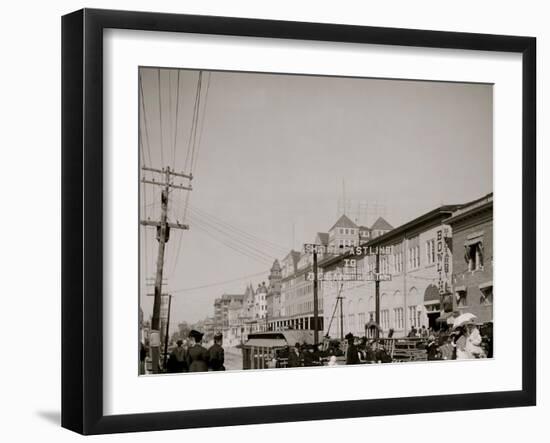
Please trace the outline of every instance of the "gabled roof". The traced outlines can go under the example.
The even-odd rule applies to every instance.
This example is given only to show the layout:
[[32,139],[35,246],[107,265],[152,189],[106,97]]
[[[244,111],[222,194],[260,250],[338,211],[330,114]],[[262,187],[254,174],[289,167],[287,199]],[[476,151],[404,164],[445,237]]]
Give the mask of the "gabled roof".
[[328,233],[318,232],[317,235],[317,237],[322,245],[328,245],[329,239],[329,235]]
[[291,250],[291,254],[294,261],[294,263],[296,266],[301,257],[301,253],[298,251]]
[[393,228],[383,217],[379,217],[374,223],[371,228],[373,230],[386,230],[384,231],[392,230]]
[[357,228],[357,225],[350,219],[349,219],[344,213],[332,227],[329,231],[331,231],[335,228],[337,227],[348,228]]

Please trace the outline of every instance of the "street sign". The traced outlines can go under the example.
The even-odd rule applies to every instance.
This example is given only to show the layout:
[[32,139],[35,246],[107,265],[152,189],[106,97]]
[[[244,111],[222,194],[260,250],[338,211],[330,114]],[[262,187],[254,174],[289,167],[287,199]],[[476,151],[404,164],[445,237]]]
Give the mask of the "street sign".
[[[371,273],[366,274],[358,273],[353,273],[331,272],[321,273],[321,271],[318,275],[318,281],[334,282],[353,281],[391,281],[391,274]],[[306,279],[309,281],[314,281],[314,272],[308,272]]]
[[392,252],[392,246],[352,246],[341,248],[337,246],[333,245],[304,244],[304,253],[309,254],[326,254],[339,255],[348,254],[352,256],[386,255],[390,255]]

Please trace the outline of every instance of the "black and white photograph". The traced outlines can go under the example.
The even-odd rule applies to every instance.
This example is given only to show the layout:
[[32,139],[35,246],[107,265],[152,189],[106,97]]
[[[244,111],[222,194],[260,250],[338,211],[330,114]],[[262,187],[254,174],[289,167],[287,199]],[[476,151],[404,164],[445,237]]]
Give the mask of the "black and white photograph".
[[493,359],[493,84],[250,72],[217,71],[163,67],[139,67],[139,73],[139,198],[139,375],[275,369],[397,363]]

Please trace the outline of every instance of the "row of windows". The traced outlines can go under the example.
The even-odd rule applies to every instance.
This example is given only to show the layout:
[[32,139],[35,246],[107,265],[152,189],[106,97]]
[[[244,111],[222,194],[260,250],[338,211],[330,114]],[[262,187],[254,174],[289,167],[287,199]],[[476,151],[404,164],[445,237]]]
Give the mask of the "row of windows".
[[[295,304],[288,306],[287,311],[287,315],[294,315],[313,312],[313,300],[306,302]],[[318,309],[321,311],[323,308],[323,299],[319,297],[318,304]]]
[[[491,305],[493,302],[493,290],[492,286],[483,289],[479,289],[479,293],[477,294],[479,297],[479,303],[482,305]],[[469,295],[474,296],[476,295],[468,294],[468,290],[461,290],[455,292],[456,303],[457,307],[467,307],[469,303]]]
[[355,240],[347,239],[340,239],[338,242],[338,246],[341,247],[346,247],[357,246],[357,242]]
[[[404,269],[403,263],[404,255],[401,249],[400,244],[399,246],[394,247],[393,256],[380,256],[380,272],[385,274],[392,273],[401,273]],[[420,245],[418,243],[418,236],[415,241],[411,240],[410,242],[411,246],[407,249],[407,259],[408,269],[416,269],[420,267],[421,263]],[[426,265],[430,265],[434,264],[436,260],[435,240],[434,238],[425,242],[425,249]],[[368,272],[375,272],[375,265],[376,257],[371,255],[368,259]],[[475,254],[472,254],[473,258],[472,262],[476,263]]]
[[353,228],[339,228],[339,231],[338,231],[340,235],[356,235],[357,233],[357,229]]
[[[389,309],[382,309],[380,312],[380,326],[386,330],[393,328],[401,331],[404,327],[404,309],[400,307],[393,309],[393,318]],[[356,315],[350,313],[344,321],[344,328],[347,330],[354,331],[358,329],[362,330],[367,322],[366,313],[363,312]],[[410,316],[408,321],[411,326],[419,327],[421,323],[421,313],[417,311],[417,307],[412,305],[409,309]],[[375,321],[375,312],[370,310],[368,321]],[[356,317],[358,322],[356,326]]]

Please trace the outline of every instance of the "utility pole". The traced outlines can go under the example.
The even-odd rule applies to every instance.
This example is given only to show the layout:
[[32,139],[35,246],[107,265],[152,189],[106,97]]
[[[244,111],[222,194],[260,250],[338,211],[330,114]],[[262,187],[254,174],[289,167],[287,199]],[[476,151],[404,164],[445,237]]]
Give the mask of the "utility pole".
[[166,372],[167,369],[167,359],[168,353],[169,331],[170,319],[171,303],[172,295],[168,293],[168,306],[167,319],[165,337],[164,352],[163,367]]
[[380,319],[380,280],[379,276],[380,272],[380,251],[377,247],[375,266],[375,321],[378,327],[376,329],[375,336],[378,340],[380,333],[379,335]]
[[314,314],[313,318],[314,326],[313,324],[314,330],[314,345],[317,346],[319,342],[319,323],[318,318],[319,314],[318,309],[318,265],[317,250],[315,249],[313,253],[313,271],[314,275],[313,288],[313,306]]
[[343,319],[344,319],[343,308],[343,297],[341,296],[339,296],[340,310],[340,338],[343,342],[344,338]]
[[[173,172],[168,165],[165,169],[158,169],[147,167],[142,167],[142,170],[164,175],[164,181],[147,180],[142,178],[143,183],[160,186],[162,187],[161,198],[161,216],[160,221],[141,220],[141,224],[145,226],[152,226],[156,227],[157,234],[158,248],[156,272],[153,309],[152,324],[151,326],[152,332],[160,333],[160,315],[163,274],[165,246],[169,239],[170,228],[189,230],[188,225],[177,223],[171,223],[167,221],[168,205],[168,196],[170,188],[191,191],[191,186],[176,185],[171,181],[173,177],[183,177],[192,180],[192,175],[188,174]],[[154,373],[159,373],[159,362],[160,342],[157,346],[151,346],[152,368]]]

